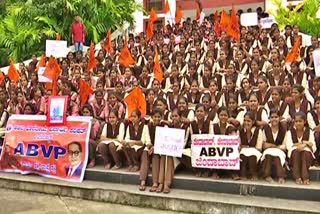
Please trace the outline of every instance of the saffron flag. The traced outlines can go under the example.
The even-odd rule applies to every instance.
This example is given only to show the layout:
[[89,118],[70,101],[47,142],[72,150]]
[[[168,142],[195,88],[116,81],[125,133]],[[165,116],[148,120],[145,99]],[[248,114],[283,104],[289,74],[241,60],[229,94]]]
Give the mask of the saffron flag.
[[152,39],[154,32],[153,33],[154,29],[154,23],[158,18],[156,11],[152,8],[150,12],[150,15],[147,28],[147,40],[150,41]]
[[199,21],[200,21],[201,10],[200,1],[201,0],[197,0],[195,1],[196,5],[196,20]]
[[130,120],[132,112],[138,109],[141,111],[142,116],[143,118],[146,114],[146,101],[142,91],[139,87],[135,87],[124,99],[124,101],[126,104],[128,112],[128,117]]
[[93,89],[91,87],[84,79],[80,79],[80,102],[81,106],[85,105],[90,94],[91,95],[93,93]]
[[36,71],[38,71],[40,67],[45,67],[46,65],[46,59],[44,54],[42,54],[39,61],[37,65]]
[[94,53],[95,49],[94,51],[95,46],[93,42],[92,41],[89,49],[89,58],[87,67],[87,71],[89,71],[94,68],[95,68],[97,63]]
[[2,71],[0,69],[0,84],[2,84],[3,80],[4,82],[5,77]]
[[153,69],[154,75],[154,76],[160,83],[162,82],[164,78],[163,79],[163,74],[160,63],[159,56],[158,52],[156,50],[154,65]]
[[57,41],[61,40],[61,37],[59,33],[57,31],[56,36],[56,40],[59,40]]
[[180,23],[182,18],[183,18],[183,14],[182,10],[178,7],[176,7],[175,22],[176,23]]
[[223,10],[221,14],[220,24],[222,28],[226,29],[228,26],[230,22],[230,18],[228,14]]
[[165,3],[163,10],[164,15],[165,14],[169,12],[170,11],[170,7],[168,1],[170,0],[166,0]]
[[120,65],[125,66],[123,67],[128,67],[130,65],[134,65],[135,63],[135,61],[132,56],[131,53],[128,48],[127,44],[126,40],[124,46],[119,55],[119,58],[118,58]]
[[298,56],[301,43],[301,38],[299,35],[298,40],[297,38],[294,44],[294,45],[291,50],[287,56],[285,60],[286,63],[290,63],[294,61],[295,61]]
[[48,63],[43,74],[43,76],[44,76],[52,80],[52,83],[46,83],[46,88],[47,90],[52,89],[52,95],[54,96],[58,94],[58,84],[57,84],[59,76],[61,72],[60,66],[59,65],[56,60],[52,55],[49,59]]
[[8,74],[7,75],[10,80],[16,83],[19,81],[20,76],[14,64],[13,60],[10,60],[10,65],[8,70]]
[[111,40],[112,42],[111,35],[111,29],[109,29],[105,38],[103,45],[103,47],[106,52],[110,52],[111,48]]
[[227,35],[237,40],[238,41],[240,41],[240,28],[236,13],[236,10],[233,4],[232,6],[231,15],[230,17],[229,24],[227,28]]

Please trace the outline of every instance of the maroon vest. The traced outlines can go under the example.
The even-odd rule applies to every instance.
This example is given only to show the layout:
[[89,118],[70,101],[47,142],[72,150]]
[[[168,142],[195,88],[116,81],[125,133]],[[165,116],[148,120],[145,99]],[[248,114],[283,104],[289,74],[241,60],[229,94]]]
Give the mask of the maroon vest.
[[[155,139],[155,133],[156,129],[157,125],[156,127],[151,121],[148,125],[148,127],[150,138],[152,145],[154,145]],[[162,123],[161,123],[157,126],[162,127],[165,125]]]
[[[308,109],[308,106],[309,102],[305,99],[303,99],[300,105],[299,111],[304,112],[306,113]],[[294,101],[293,101],[289,103],[289,113],[292,118],[294,118],[296,112],[295,105]]]
[[266,137],[268,143],[271,143],[278,146],[278,145],[282,145],[285,135],[286,131],[285,127],[280,123],[279,124],[279,128],[278,133],[276,139],[273,138],[273,135],[271,127],[268,125],[264,127],[264,129]]
[[119,131],[121,123],[122,122],[118,122],[116,125],[114,131],[112,127],[112,126],[109,122],[107,123],[106,136],[108,138],[115,138],[119,135]]
[[314,110],[310,111],[310,112],[314,121],[317,127],[319,124],[319,119],[315,111]]
[[[297,143],[299,142],[298,140],[297,133],[295,128],[293,128],[290,130],[293,143]],[[306,128],[304,132],[302,137],[302,141],[308,141],[309,139],[310,129],[308,128]]]
[[[201,131],[201,134],[209,134],[209,132],[210,120],[206,119],[203,124]],[[198,122],[196,121],[192,121],[191,123],[192,133],[195,134],[200,134],[200,130],[198,124]]]
[[[285,110],[287,106],[287,104],[284,100],[280,106],[280,110],[279,108],[278,110],[281,117],[283,115]],[[268,101],[267,106],[268,104],[269,109],[275,108],[275,106],[273,102],[272,101]]]
[[221,129],[219,123],[214,123],[213,126],[214,134],[217,135],[228,135],[230,134],[235,130],[233,126],[228,125],[226,128],[226,132],[224,133],[221,132]]
[[140,122],[139,127],[136,133],[133,125],[133,123],[130,123],[128,127],[129,128],[130,140],[134,140],[138,141],[141,140],[143,130],[144,126],[144,123],[142,122]]
[[259,132],[260,129],[257,127],[256,127],[254,132],[250,140],[251,141],[248,141],[246,133],[244,129],[242,128],[240,128],[240,136],[241,144],[244,145],[248,145],[250,147],[254,147],[256,146]]

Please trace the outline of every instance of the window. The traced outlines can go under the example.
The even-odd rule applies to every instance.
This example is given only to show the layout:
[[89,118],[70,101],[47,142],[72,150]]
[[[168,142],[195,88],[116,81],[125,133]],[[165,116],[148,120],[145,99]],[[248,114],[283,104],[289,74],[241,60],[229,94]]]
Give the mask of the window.
[[148,12],[149,11],[153,8],[157,11],[162,11],[163,9],[163,0],[147,0],[146,3],[146,7]]

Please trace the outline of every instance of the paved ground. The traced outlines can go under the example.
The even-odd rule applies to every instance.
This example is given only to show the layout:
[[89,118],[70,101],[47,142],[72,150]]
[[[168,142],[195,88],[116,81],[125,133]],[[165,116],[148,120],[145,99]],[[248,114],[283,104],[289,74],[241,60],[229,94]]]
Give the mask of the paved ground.
[[114,214],[112,213],[139,214],[145,213],[152,214],[174,214],[175,212],[162,211],[150,209],[132,207],[105,203],[95,202],[71,198],[62,197],[42,194],[37,193],[23,192],[4,189],[0,189],[1,194],[0,195],[0,214],[70,214],[85,214],[89,213],[92,214],[99,213],[99,214],[103,213]]

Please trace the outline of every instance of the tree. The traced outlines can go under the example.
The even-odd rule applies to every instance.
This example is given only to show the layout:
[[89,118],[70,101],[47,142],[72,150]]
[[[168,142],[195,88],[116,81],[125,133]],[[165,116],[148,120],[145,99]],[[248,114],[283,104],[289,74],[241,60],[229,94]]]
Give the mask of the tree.
[[60,34],[62,39],[70,42],[70,26],[73,20],[75,14],[79,14],[83,21],[86,27],[86,43],[88,44],[92,41],[96,43],[102,40],[105,36],[108,29],[115,29],[120,28],[126,22],[134,25],[134,19],[133,14],[135,10],[142,10],[143,6],[138,4],[133,0],[57,0],[53,1],[49,0],[6,0],[0,9],[6,9],[3,16],[0,15],[0,55],[8,55],[16,61],[20,61],[29,58],[32,53],[38,53],[43,51],[45,47],[45,40],[54,38],[57,32]]

